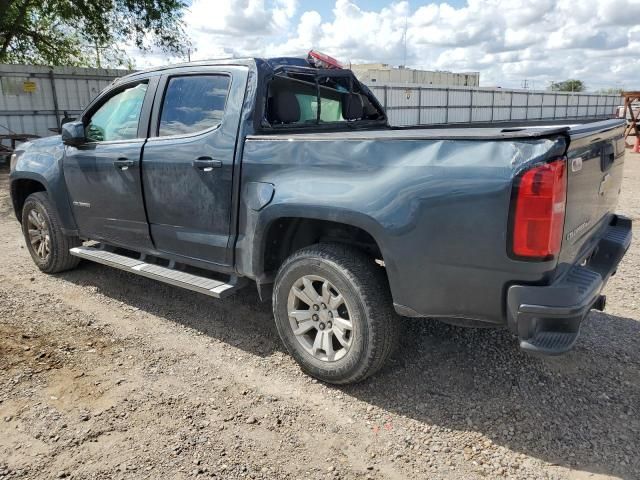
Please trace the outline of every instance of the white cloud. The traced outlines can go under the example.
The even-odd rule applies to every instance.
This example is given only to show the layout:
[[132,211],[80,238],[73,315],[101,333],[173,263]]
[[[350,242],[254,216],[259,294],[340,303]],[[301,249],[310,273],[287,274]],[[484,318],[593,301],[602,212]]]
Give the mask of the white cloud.
[[[391,1],[379,10],[371,10],[365,0],[335,0],[331,13],[308,9],[302,12],[299,0],[194,0],[184,20],[195,47],[194,59],[236,56],[272,56],[304,54],[310,48],[317,48],[346,62],[383,62],[397,65],[405,62],[410,66],[431,69],[481,72],[481,83],[485,85],[519,86],[525,78],[542,88],[555,79],[580,78],[594,89],[610,86],[638,87],[640,83],[640,0],[535,0],[470,0],[459,9],[446,3],[426,3],[413,9],[407,1]],[[139,66],[167,62],[163,56],[137,57]]]

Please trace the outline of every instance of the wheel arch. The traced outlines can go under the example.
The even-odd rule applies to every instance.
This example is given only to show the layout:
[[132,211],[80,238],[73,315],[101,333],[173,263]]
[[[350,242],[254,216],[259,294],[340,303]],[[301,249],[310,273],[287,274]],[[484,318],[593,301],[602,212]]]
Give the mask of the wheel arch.
[[47,182],[44,178],[38,175],[25,175],[20,177],[12,179],[10,186],[10,191],[13,209],[16,217],[21,224],[22,220],[22,212],[26,199],[32,194],[38,192],[44,192],[48,194]]
[[271,283],[279,267],[289,254],[312,244],[323,242],[343,243],[353,246],[386,265],[385,246],[383,241],[382,226],[368,215],[352,210],[338,210],[331,208],[287,205],[282,208],[267,208],[260,217],[254,237],[253,252],[253,267],[259,283]]
[[61,223],[61,228],[66,235],[78,235],[77,226],[71,208],[70,201],[64,180],[60,172],[56,172],[53,176],[44,176],[40,172],[24,171],[20,171],[11,173],[10,184],[10,191],[15,217],[21,222],[22,209],[27,198],[33,193],[40,191],[45,192],[48,196],[55,211]]

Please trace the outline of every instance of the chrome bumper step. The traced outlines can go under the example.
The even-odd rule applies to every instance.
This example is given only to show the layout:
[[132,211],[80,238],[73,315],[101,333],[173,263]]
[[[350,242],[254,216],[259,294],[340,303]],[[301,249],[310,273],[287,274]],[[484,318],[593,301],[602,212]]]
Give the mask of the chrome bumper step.
[[222,281],[196,275],[182,271],[145,262],[141,260],[118,254],[97,247],[82,246],[70,248],[70,253],[75,256],[135,274],[194,291],[217,298],[224,298],[231,295],[245,284],[238,281],[227,283]]

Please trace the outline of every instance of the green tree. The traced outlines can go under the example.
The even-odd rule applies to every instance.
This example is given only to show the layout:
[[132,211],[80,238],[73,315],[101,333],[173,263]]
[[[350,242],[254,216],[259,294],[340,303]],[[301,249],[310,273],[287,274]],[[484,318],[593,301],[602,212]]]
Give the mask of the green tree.
[[610,88],[604,88],[597,91],[596,93],[610,95],[620,95],[623,93],[623,89],[619,87],[612,87]]
[[49,65],[94,66],[128,66],[132,64],[121,46],[132,44],[143,50],[158,48],[165,52],[176,55],[184,54],[189,45],[183,26],[183,14],[186,7],[184,0],[0,0],[0,63],[28,63]]
[[552,83],[552,87],[551,87],[553,91],[578,92],[583,92],[586,88],[585,84],[580,80],[570,79],[561,82],[557,82]]

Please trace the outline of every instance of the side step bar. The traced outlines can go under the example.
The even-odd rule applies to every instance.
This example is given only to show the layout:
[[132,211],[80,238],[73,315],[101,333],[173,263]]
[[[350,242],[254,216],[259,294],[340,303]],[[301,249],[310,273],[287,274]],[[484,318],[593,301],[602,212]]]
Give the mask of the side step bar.
[[101,248],[81,246],[70,249],[70,253],[75,256],[142,276],[218,298],[224,298],[231,295],[245,284],[238,279],[234,282],[227,283],[217,280],[145,262],[141,260],[114,253]]

